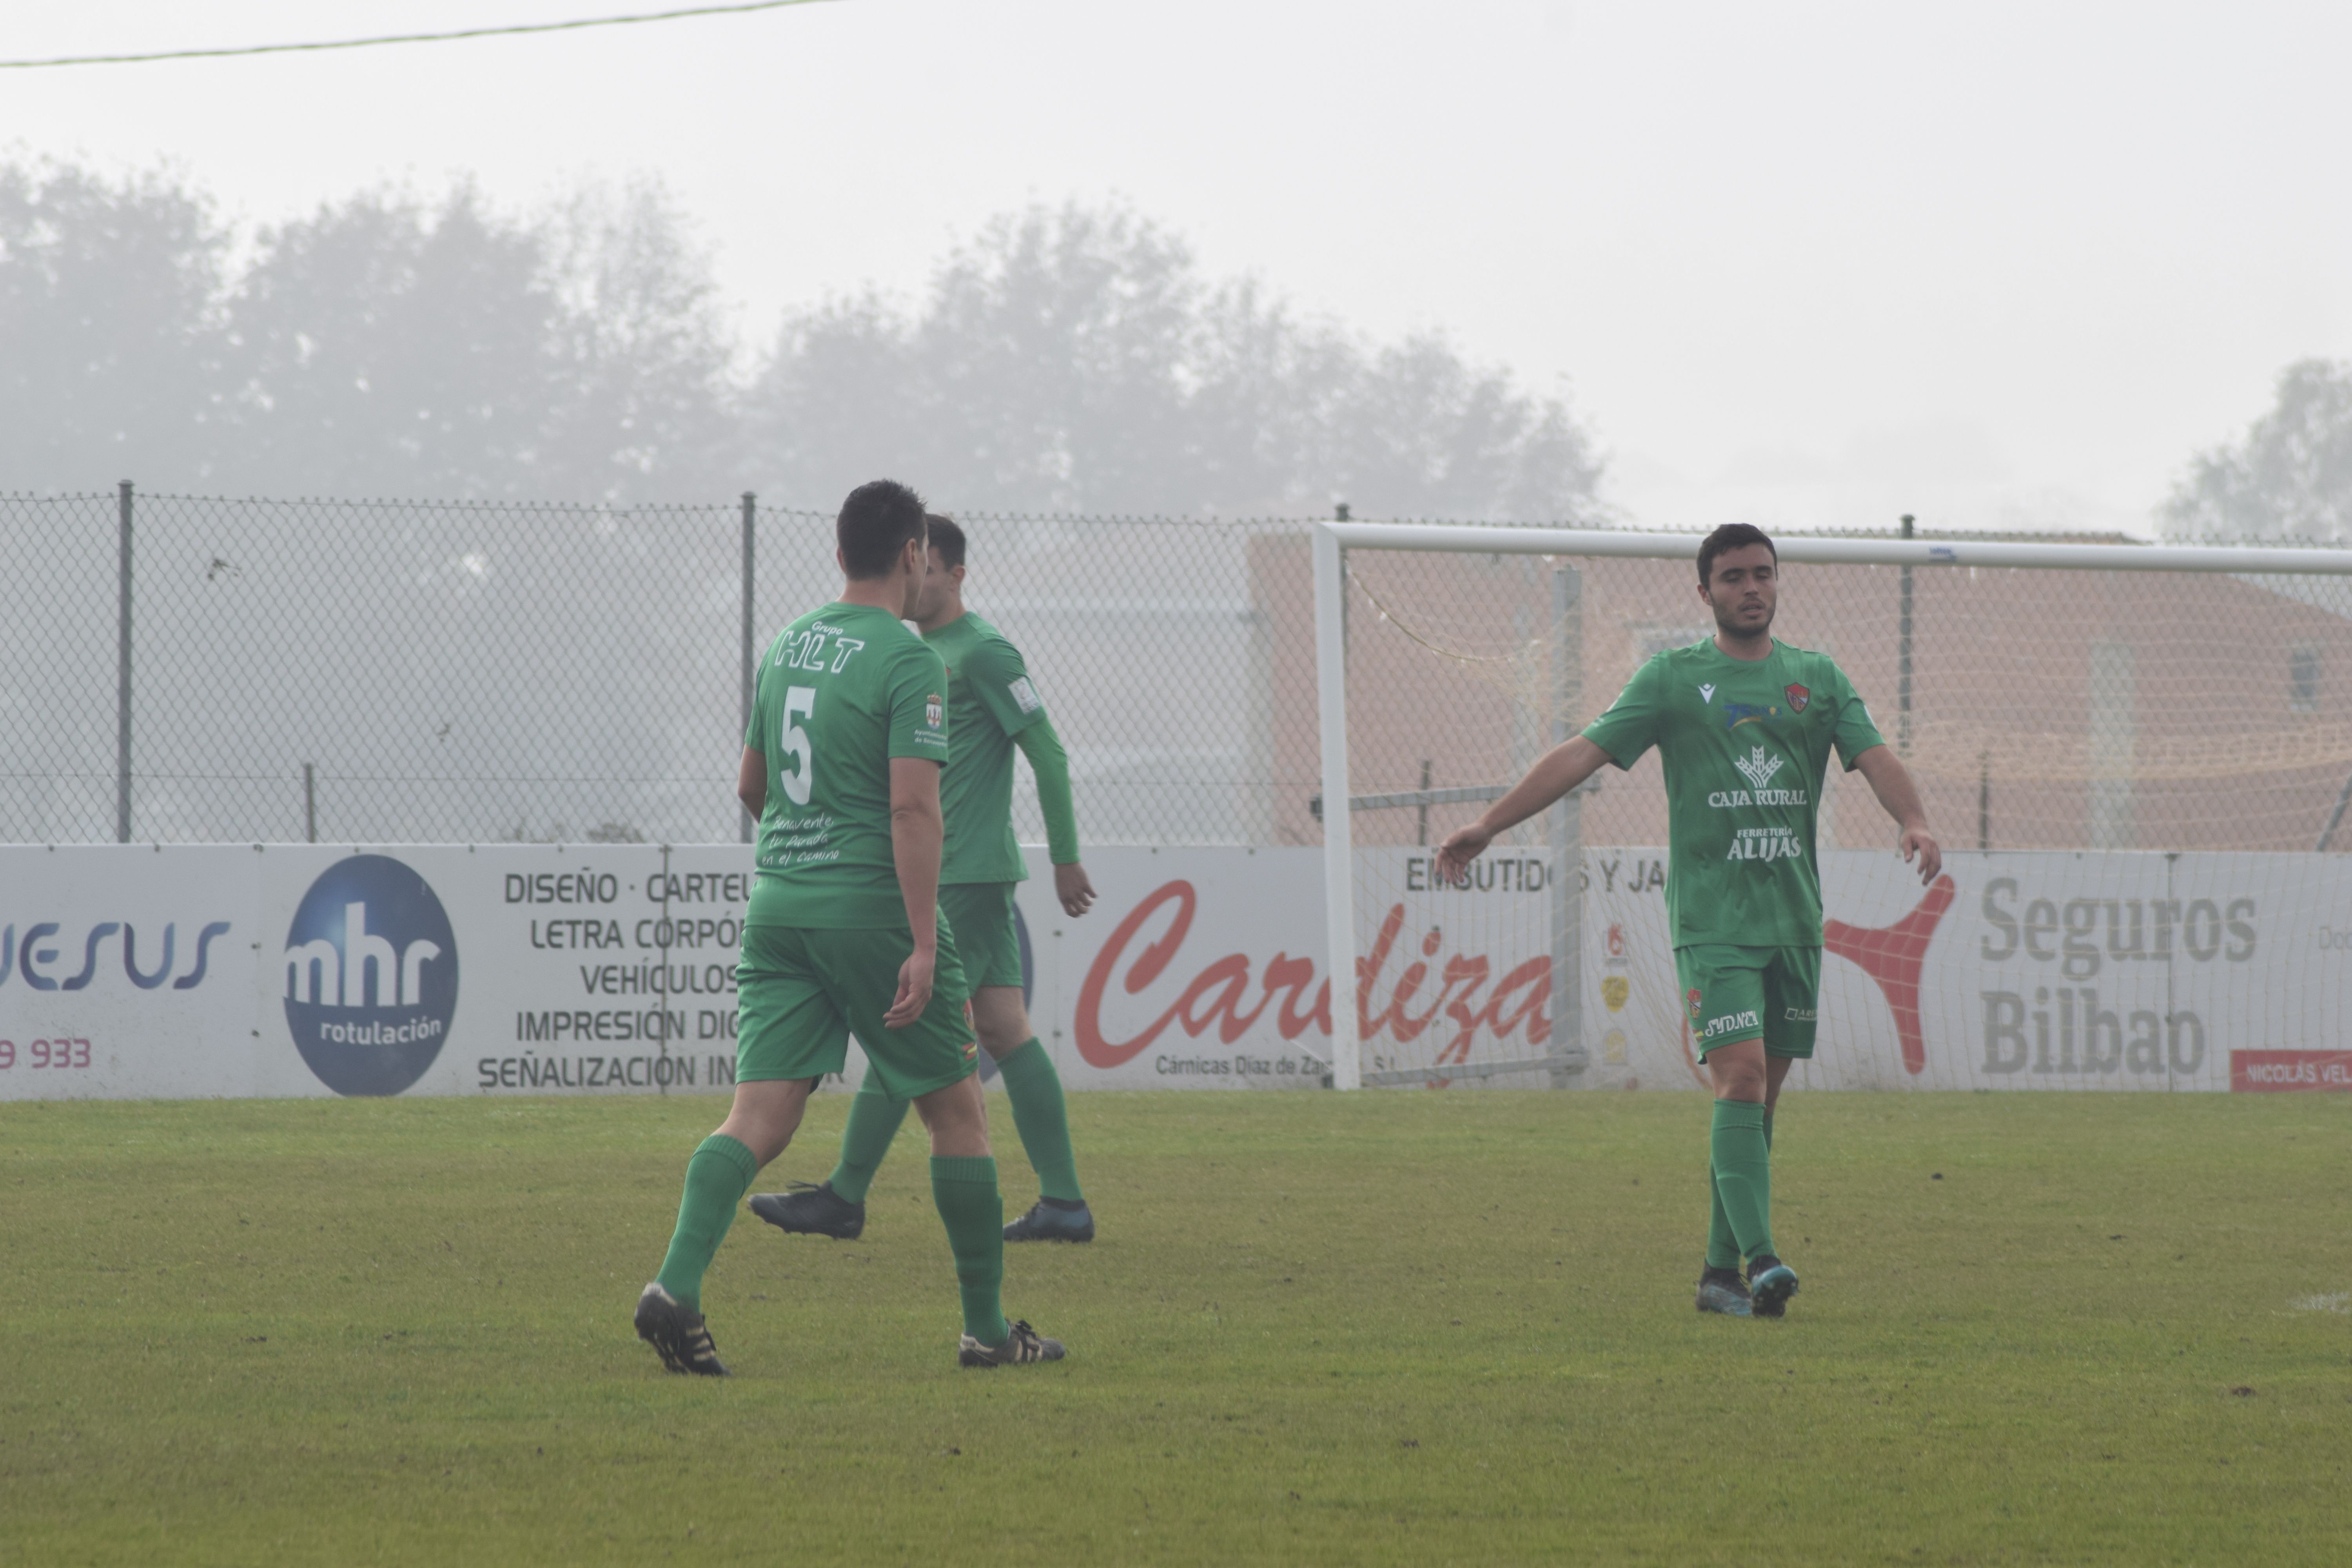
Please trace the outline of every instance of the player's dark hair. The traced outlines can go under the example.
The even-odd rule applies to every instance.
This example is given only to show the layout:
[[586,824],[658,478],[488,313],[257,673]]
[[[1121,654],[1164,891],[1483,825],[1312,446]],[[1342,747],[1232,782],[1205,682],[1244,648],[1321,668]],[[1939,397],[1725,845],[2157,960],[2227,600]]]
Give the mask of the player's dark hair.
[[1714,562],[1723,552],[1760,543],[1772,552],[1774,562],[1777,567],[1777,548],[1769,537],[1753,524],[1734,522],[1718,526],[1702,542],[1697,557],[1698,580],[1703,588],[1709,583]]
[[965,565],[966,538],[961,527],[950,518],[936,513],[927,517],[928,548],[937,551],[945,568],[950,570]]
[[922,499],[911,488],[893,480],[879,479],[856,487],[845,500],[837,518],[836,537],[845,574],[856,581],[886,577],[895,566],[907,542],[924,540],[927,515]]

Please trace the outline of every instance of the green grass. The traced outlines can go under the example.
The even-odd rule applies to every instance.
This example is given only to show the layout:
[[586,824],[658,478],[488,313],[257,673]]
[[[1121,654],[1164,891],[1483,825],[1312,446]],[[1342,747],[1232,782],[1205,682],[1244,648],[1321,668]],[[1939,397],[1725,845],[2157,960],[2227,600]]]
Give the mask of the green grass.
[[[685,1158],[720,1110],[711,1099],[18,1104],[0,1108],[0,1563],[2341,1563],[2352,1557],[2352,1319],[2315,1300],[2352,1289],[2352,1101],[2339,1096],[1792,1096],[1778,1129],[1775,1232],[1805,1283],[1783,1323],[1698,1318],[1689,1303],[1704,1228],[1705,1103],[1696,1096],[1397,1093],[1078,1096],[1072,1110],[1100,1241],[1010,1252],[1007,1306],[1072,1345],[1061,1366],[959,1373],[953,1280],[914,1137],[883,1168],[860,1243],[783,1237],[744,1215],[722,1250],[705,1298],[731,1381],[664,1377],[627,1319],[666,1243]],[[831,1097],[761,1186],[824,1173],[846,1100]],[[1010,1209],[1033,1192],[998,1100]]]

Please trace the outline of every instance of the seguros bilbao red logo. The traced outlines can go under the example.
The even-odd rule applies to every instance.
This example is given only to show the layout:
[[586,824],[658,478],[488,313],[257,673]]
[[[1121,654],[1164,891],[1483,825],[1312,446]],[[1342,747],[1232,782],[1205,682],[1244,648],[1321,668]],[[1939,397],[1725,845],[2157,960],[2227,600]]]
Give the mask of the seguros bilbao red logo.
[[1833,919],[1824,921],[1824,948],[1856,963],[1877,983],[1887,1002],[1900,1040],[1902,1058],[1906,1071],[1916,1076],[1925,1069],[1925,1050],[1919,1005],[1919,986],[1925,956],[1940,920],[1956,898],[1956,884],[1949,875],[1939,876],[1913,911],[1886,928],[1862,929]]
[[[1824,920],[1824,949],[1856,963],[1879,985],[1895,1026],[1906,1071],[1916,1076],[1925,1071],[1925,1048],[1918,994],[1925,957],[1942,917],[1957,898],[1957,887],[1951,876],[1942,875],[1929,887],[1918,906],[1902,919],[1885,928],[1860,928],[1834,919]],[[1702,1087],[1709,1082],[1699,1068],[1686,1029],[1683,1040],[1686,1066]],[[1694,1024],[1700,1016],[1698,990],[1687,993]]]

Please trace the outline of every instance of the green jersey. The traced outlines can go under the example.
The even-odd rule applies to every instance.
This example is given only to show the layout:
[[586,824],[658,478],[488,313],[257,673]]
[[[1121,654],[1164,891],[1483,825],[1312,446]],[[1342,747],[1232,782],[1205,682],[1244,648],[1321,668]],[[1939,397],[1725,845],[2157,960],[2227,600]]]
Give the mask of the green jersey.
[[1027,876],[1012,826],[1014,737],[1045,719],[1045,710],[1019,652],[994,626],[969,612],[925,635],[923,641],[944,659],[947,670],[948,722],[955,740],[954,754],[941,780],[941,803],[947,833],[941,885],[1017,881]]
[[1622,768],[1629,768],[1654,743],[1661,753],[1669,812],[1669,868],[1665,891],[1672,940],[1677,948],[1697,945],[1821,947],[1823,920],[1814,842],[1820,792],[1832,747],[1850,771],[1860,753],[1885,742],[1848,679],[1829,657],[1775,641],[1763,661],[1730,659],[1710,639],[1655,655],[1638,669],[1612,705],[1583,731]]
[[746,921],[749,925],[873,930],[901,927],[908,923],[897,877],[891,826],[889,763],[893,758],[915,757],[944,764],[949,755],[944,671],[940,658],[896,617],[878,608],[835,603],[793,622],[775,640],[761,661],[746,746],[766,758],[768,787],[759,834],[756,876]]

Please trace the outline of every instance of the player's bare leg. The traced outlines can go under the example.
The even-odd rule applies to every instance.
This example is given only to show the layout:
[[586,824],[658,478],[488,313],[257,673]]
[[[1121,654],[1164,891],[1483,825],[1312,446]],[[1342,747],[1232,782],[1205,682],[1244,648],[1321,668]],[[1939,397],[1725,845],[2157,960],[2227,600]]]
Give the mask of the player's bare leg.
[[636,1332],[657,1351],[667,1371],[726,1376],[700,1309],[699,1293],[703,1278],[758,1170],[782,1152],[801,1123],[814,1079],[739,1082],[729,1115],[689,1160],[677,1223],[659,1275],[642,1292],[635,1315]]
[[987,1125],[985,1100],[977,1075],[969,1076],[943,1088],[916,1098],[912,1103],[929,1135],[931,1153],[934,1157],[993,1157]]

